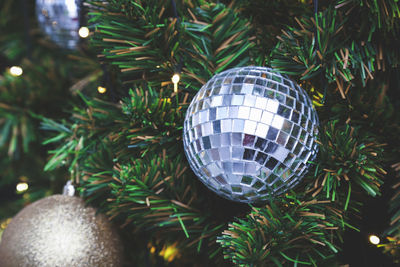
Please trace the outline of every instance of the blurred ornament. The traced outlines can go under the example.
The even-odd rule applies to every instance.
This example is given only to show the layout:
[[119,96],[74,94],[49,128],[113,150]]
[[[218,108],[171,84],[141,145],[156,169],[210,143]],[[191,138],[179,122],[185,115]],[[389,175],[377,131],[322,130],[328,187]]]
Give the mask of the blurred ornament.
[[59,266],[121,266],[122,250],[119,238],[104,215],[96,213],[94,208],[86,206],[82,199],[65,195],[55,195],[40,200],[27,206],[14,217],[4,232],[0,245],[0,266],[5,267],[30,266],[50,267]]
[[70,49],[76,49],[80,39],[78,32],[80,28],[80,13],[81,0],[36,0],[36,13],[39,25],[42,30],[50,39],[63,48]]
[[228,199],[243,202],[259,202],[284,192],[296,185],[304,175],[308,166],[308,161],[315,157],[317,150],[316,138],[318,123],[317,115],[307,94],[295,83],[286,77],[269,68],[261,67],[243,67],[228,70],[216,75],[200,89],[188,108],[184,124],[184,147],[189,162],[193,170],[203,183],[218,194]]

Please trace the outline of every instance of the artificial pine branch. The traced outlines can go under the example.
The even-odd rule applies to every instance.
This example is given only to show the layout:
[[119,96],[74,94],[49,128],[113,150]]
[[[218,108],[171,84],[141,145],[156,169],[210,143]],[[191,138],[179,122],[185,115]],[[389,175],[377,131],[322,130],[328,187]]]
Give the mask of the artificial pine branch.
[[[179,247],[183,250],[186,245],[193,251],[205,251],[210,256],[215,256],[222,247],[227,258],[238,264],[253,266],[273,263],[277,265],[303,263],[314,265],[336,253],[343,229],[352,227],[346,209],[357,214],[360,203],[357,196],[367,193],[377,196],[384,172],[380,158],[388,156],[382,152],[381,142],[356,115],[347,118],[349,111],[357,110],[361,104],[355,98],[365,85],[372,98],[378,93],[383,83],[373,86],[376,80],[387,82],[388,78],[382,78],[382,71],[397,63],[395,52],[381,53],[386,44],[365,42],[365,36],[350,37],[351,19],[343,16],[343,6],[327,5],[316,17],[306,16],[298,20],[298,26],[289,26],[269,58],[258,55],[253,43],[263,38],[253,39],[253,26],[239,14],[234,3],[231,7],[204,1],[178,1],[178,18],[172,13],[170,1],[91,1],[93,22],[98,23],[93,43],[99,50],[99,57],[120,68],[124,83],[134,86],[128,96],[118,104],[84,97],[85,106],[75,108],[71,121],[60,124],[48,121],[45,125],[59,134],[48,142],[61,142],[60,146],[52,151],[54,155],[48,165],[49,170],[67,164],[80,186],[81,193],[128,231],[136,234],[144,232],[165,246],[172,238],[180,241]],[[303,187],[276,200],[267,207],[255,208],[246,216],[247,211],[238,204],[227,203],[208,192],[195,178],[183,156],[181,132],[185,112],[189,100],[214,73],[232,67],[250,64],[250,62],[270,62],[281,71],[306,80],[306,86],[321,89],[316,86],[330,82],[347,102],[338,99],[330,91],[324,96],[330,99],[321,108],[322,127],[320,155],[317,166],[305,179]],[[178,95],[173,93],[170,79],[175,71],[182,72]],[[221,247],[216,246],[215,239],[234,215],[240,218],[226,229],[219,240]],[[331,122],[331,116],[350,121],[354,128]],[[234,207],[235,212],[221,217],[227,207]],[[277,29],[282,25],[278,23],[270,26]],[[275,241],[268,244],[267,239],[272,237]],[[389,108],[382,107],[386,114]]]
[[151,2],[134,1],[128,4],[114,1],[105,4],[99,1],[91,1],[93,23],[99,23],[92,43],[103,53],[100,57],[104,57],[120,68],[125,82],[132,83],[139,83],[145,81],[147,85],[158,88],[171,84],[170,80],[173,72],[181,72],[183,88],[191,92],[195,92],[215,73],[231,67],[245,65],[250,61],[249,50],[254,45],[249,22],[238,16],[234,9],[228,8],[222,4],[206,3],[199,7],[195,7],[189,2],[184,2],[179,6],[182,16],[178,18],[169,13],[171,2],[155,0]]
[[391,188],[395,190],[390,200],[389,207],[389,211],[391,215],[391,219],[389,225],[389,227],[385,230],[384,234],[386,238],[379,247],[383,247],[384,251],[394,257],[395,263],[400,263],[400,185],[399,181],[400,173],[400,163],[398,162],[391,165],[396,179],[395,183]]
[[[212,256],[220,250],[215,244],[216,237],[226,222],[225,218],[213,220],[211,216],[218,216],[208,208],[213,205],[214,198],[209,198],[210,192],[205,193],[203,187],[193,176],[186,161],[182,160],[183,150],[179,128],[175,123],[182,120],[181,105],[176,106],[171,99],[163,97],[163,91],[159,92],[150,88],[146,91],[139,89],[131,90],[130,97],[125,99],[119,105],[105,102],[97,99],[89,100],[83,97],[87,107],[76,109],[71,119],[75,122],[68,127],[47,119],[43,124],[43,128],[58,132],[54,138],[48,140],[47,143],[57,143],[63,141],[60,146],[51,152],[53,156],[46,167],[52,169],[69,164],[72,175],[81,186],[80,191],[90,201],[96,202],[109,216],[135,232],[145,230],[150,234],[150,230],[158,229],[158,237],[166,241],[173,232],[181,241],[179,247],[189,246],[195,251],[203,251],[206,247]],[[115,121],[109,120],[111,115]]]
[[341,215],[336,212],[332,212],[333,208],[330,201],[317,201],[314,199],[310,201],[300,201],[301,194],[289,193],[273,201],[265,207],[257,208],[253,208],[252,212],[244,219],[240,219],[230,224],[228,230],[224,231],[222,236],[218,240],[224,249],[225,258],[229,258],[233,263],[239,266],[284,266],[292,264],[300,264],[317,266],[317,262],[329,258],[332,254],[337,252],[337,248],[332,243],[332,232],[341,228]]
[[283,30],[283,34],[277,37],[280,42],[272,52],[272,58],[271,63],[273,67],[287,74],[299,76],[301,80],[306,80],[318,78],[322,75],[326,82],[334,84],[335,91],[339,92],[344,99],[348,91],[353,85],[353,81],[357,75],[364,85],[368,79],[373,79],[374,66],[376,59],[381,60],[376,56],[378,48],[371,44],[364,45],[348,38],[345,32],[345,27],[348,22],[348,18],[338,15],[338,11],[331,7],[324,11],[317,14],[315,18],[305,18],[297,19],[297,28],[289,27],[288,30]]
[[[316,179],[314,182],[314,196],[322,191],[328,199],[331,198],[334,202],[336,197],[344,197],[343,193],[348,191],[346,198],[345,211],[351,195],[351,190],[359,191],[361,188],[370,195],[375,196],[380,194],[379,189],[383,182],[380,178],[387,173],[383,170],[381,159],[383,150],[382,145],[378,143],[372,137],[360,135],[360,131],[348,125],[337,127],[338,121],[327,122],[323,132],[320,135],[320,154],[316,174]],[[345,187],[346,189],[340,188]]]
[[[361,24],[360,27],[364,30],[359,32],[364,35],[366,32],[369,37],[376,31],[381,30],[391,35],[395,32],[399,30],[400,23],[399,25],[400,10],[399,5],[397,0],[376,1],[377,0],[340,0],[335,2],[335,8],[344,10],[347,16],[356,16],[355,21],[357,21]],[[356,19],[360,16],[364,16],[365,19],[361,20]]]

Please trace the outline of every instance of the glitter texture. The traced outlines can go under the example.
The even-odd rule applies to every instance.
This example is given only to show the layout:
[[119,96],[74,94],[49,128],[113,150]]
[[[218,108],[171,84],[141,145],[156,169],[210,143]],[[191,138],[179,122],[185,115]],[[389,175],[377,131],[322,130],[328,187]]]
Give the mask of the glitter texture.
[[75,197],[60,195],[55,195],[38,201],[28,206],[15,216],[4,232],[0,245],[0,266],[5,267],[68,267],[97,267],[102,266],[106,267],[121,266],[121,252],[122,248],[117,234],[111,227],[110,223],[104,215],[96,213],[95,209],[86,206],[82,199]]
[[310,161],[317,153],[317,144],[314,139],[317,133],[318,121],[317,115],[309,98],[302,88],[284,76],[269,68],[261,67],[243,67],[228,70],[216,75],[201,88],[192,101],[186,113],[183,136],[186,155],[192,169],[204,184],[221,196],[231,200],[243,202],[258,202],[282,193],[296,185],[304,175]]
[[79,21],[80,7],[81,0],[36,0],[36,14],[39,26],[42,30],[50,39],[63,48],[70,49],[75,49],[77,46],[80,39],[78,32],[80,25]]

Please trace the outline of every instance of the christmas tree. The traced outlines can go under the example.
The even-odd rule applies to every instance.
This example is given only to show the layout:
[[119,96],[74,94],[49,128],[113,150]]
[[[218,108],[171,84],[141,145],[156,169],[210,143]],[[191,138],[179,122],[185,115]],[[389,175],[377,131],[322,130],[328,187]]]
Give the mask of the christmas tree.
[[[397,93],[400,83],[400,13],[398,0],[273,1],[153,0],[112,0],[58,1],[65,4],[78,6],[80,26],[87,26],[90,33],[88,39],[77,37],[72,48],[57,39],[60,33],[45,31],[34,0],[2,0],[0,4],[0,167],[0,232],[4,231],[14,215],[28,204],[61,191],[66,181],[72,181],[80,197],[107,217],[118,231],[123,243],[122,266],[318,266],[396,266],[400,260],[400,170],[398,138],[400,134],[400,102]],[[292,81],[300,85],[311,99],[309,110],[300,108],[298,121],[288,124],[293,138],[295,125],[301,128],[295,144],[318,143],[317,155],[296,152],[296,145],[291,144],[293,155],[307,162],[287,171],[296,173],[301,166],[303,178],[297,185],[277,194],[268,194],[260,199],[261,189],[251,196],[262,200],[251,203],[235,202],[221,197],[206,186],[197,177],[190,153],[197,150],[184,145],[187,110],[197,112],[190,104],[202,87],[216,75],[231,69],[245,66],[266,67],[285,76],[269,84],[263,84],[273,95],[264,95],[282,104],[282,115],[292,119],[296,105],[287,88]],[[287,153],[281,162],[265,163],[280,184],[285,184],[287,172],[279,172],[278,167],[288,165]],[[309,118],[312,104],[319,118],[318,134],[312,136],[303,122]],[[227,181],[217,178],[215,182],[217,190],[227,190],[239,196],[240,188],[220,185]],[[287,148],[290,141],[283,132],[276,142]],[[244,174],[240,183],[259,188],[249,177]],[[236,82],[245,84],[256,83],[250,79]]]

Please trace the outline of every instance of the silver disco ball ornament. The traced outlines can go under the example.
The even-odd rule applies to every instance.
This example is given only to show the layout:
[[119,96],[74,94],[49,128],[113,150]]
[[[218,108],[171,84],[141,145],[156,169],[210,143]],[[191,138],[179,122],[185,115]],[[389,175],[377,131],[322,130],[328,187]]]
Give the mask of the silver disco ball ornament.
[[43,32],[54,42],[61,47],[67,49],[76,49],[80,38],[78,33],[80,25],[79,17],[81,0],[36,0],[36,13],[39,25]]
[[0,245],[0,267],[9,267],[29,266],[36,267],[53,267],[57,266],[64,267],[82,266],[89,267],[115,267],[122,266],[122,244],[117,233],[105,216],[97,213],[95,209],[86,205],[81,198],[64,195],[54,195],[35,202],[22,209],[11,221],[3,233]]
[[296,185],[304,175],[308,166],[308,161],[314,158],[317,152],[316,138],[318,123],[318,117],[306,92],[294,82],[270,68],[252,66],[231,69],[216,75],[202,87],[190,104],[185,118],[183,135],[185,151],[190,165],[195,173],[206,186],[221,196],[231,200],[250,203],[259,202],[284,192]]

